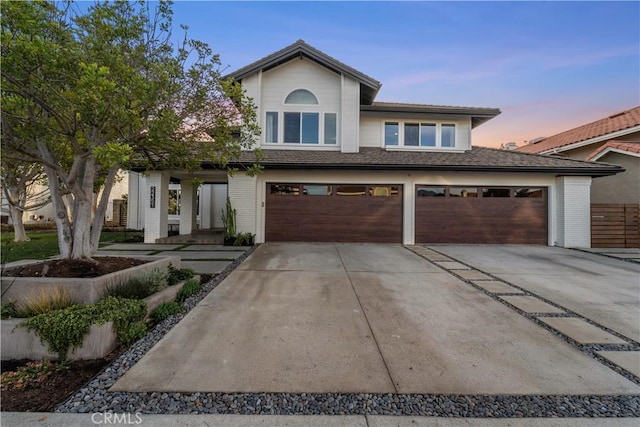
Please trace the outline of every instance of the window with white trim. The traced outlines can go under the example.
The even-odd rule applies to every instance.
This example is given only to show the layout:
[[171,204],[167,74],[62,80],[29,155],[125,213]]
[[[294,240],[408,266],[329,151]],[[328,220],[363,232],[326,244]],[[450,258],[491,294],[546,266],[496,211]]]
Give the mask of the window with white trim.
[[411,121],[402,122],[396,121],[384,121],[383,143],[385,147],[395,147],[454,148],[456,145],[456,125],[452,123],[448,123]]
[[295,89],[285,97],[281,111],[265,111],[263,135],[265,144],[282,144],[319,145],[336,146],[338,142],[338,113],[329,111],[323,111],[320,101],[313,93],[305,89]]

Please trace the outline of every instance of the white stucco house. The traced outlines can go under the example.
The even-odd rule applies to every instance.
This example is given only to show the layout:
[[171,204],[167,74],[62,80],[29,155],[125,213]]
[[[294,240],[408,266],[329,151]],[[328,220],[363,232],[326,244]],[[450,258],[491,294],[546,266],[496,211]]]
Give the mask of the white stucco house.
[[[299,40],[291,45],[228,75],[240,83],[255,102],[262,132],[258,142],[264,153],[263,172],[254,178],[238,172],[231,177],[203,159],[203,169],[195,174],[205,182],[198,200],[187,173],[179,171],[147,171],[142,183],[130,177],[129,216],[135,209],[137,222],[145,227],[145,243],[166,236],[169,228],[168,197],[170,187],[180,182],[181,208],[177,217],[180,234],[190,234],[194,229],[220,226],[218,216],[227,194],[238,213],[238,231],[255,233],[256,243],[271,241],[434,243],[510,243],[588,247],[590,243],[590,187],[593,178],[612,175],[624,170],[619,166],[472,146],[472,130],[500,114],[497,108],[445,106],[374,101],[382,83]],[[232,166],[251,165],[255,160],[252,152],[245,152]]]

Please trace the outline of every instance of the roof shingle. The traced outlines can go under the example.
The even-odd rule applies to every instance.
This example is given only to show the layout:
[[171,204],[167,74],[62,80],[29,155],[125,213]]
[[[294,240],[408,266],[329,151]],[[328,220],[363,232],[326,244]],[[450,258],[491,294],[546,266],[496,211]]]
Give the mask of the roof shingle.
[[[371,170],[418,170],[503,172],[552,173],[571,175],[606,176],[625,171],[621,166],[567,159],[552,156],[531,154],[481,147],[475,147],[471,150],[462,153],[446,152],[397,151],[369,147],[362,147],[358,153],[343,153],[339,151],[324,151],[263,149],[264,159],[259,163],[267,169],[342,169]],[[252,152],[244,152],[235,166],[254,164],[256,158]]]

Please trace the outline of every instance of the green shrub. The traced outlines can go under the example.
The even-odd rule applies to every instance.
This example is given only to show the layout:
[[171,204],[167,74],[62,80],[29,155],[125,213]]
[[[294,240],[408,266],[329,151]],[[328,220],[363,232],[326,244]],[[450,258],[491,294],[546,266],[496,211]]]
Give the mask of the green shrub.
[[145,323],[141,321],[137,321],[129,324],[118,336],[120,342],[126,345],[132,344],[146,335],[147,331],[147,327]]
[[249,232],[244,232],[246,233],[238,233],[235,237],[234,247],[235,246],[250,246],[254,243],[252,241],[254,236],[253,234]]
[[182,288],[178,293],[176,299],[177,301],[182,302],[186,300],[186,299],[200,291],[203,286],[194,279],[189,279],[191,280],[186,281]]
[[122,298],[131,299],[143,299],[155,293],[165,289],[168,285],[167,280],[167,275],[162,272],[158,269],[154,269],[138,276],[132,277],[122,282],[113,284],[107,287],[106,295]]
[[26,363],[26,365],[18,367],[16,371],[6,371],[1,373],[1,390],[20,389],[25,389],[31,384],[43,383],[53,373],[64,369],[68,369],[68,365],[61,363],[55,364],[43,358],[41,361],[31,361]]
[[71,295],[67,289],[61,286],[54,286],[38,289],[40,290],[28,292],[25,297],[24,302],[16,305],[16,317],[31,317],[55,310],[60,310],[73,305],[73,300]]
[[124,299],[108,296],[96,304],[90,305],[74,305],[62,310],[51,311],[28,319],[19,325],[35,332],[51,353],[57,353],[60,361],[65,361],[69,348],[74,349],[81,345],[84,337],[88,332],[92,324],[103,324],[110,321],[114,321],[114,326],[120,340],[129,339],[129,328],[131,324],[142,320],[146,314],[147,308],[143,301],[130,299]]
[[1,305],[0,308],[0,317],[3,319],[8,319],[16,317],[19,317],[14,303],[12,302],[8,302],[6,303]]
[[182,309],[181,305],[175,301],[170,302],[162,303],[154,310],[152,312],[150,316],[154,321],[154,322],[158,323],[164,320],[170,316],[180,313]]
[[188,268],[183,268],[179,269],[175,268],[172,264],[169,264],[168,269],[167,278],[167,282],[170,287],[182,281],[190,279],[194,277],[195,273],[194,269]]

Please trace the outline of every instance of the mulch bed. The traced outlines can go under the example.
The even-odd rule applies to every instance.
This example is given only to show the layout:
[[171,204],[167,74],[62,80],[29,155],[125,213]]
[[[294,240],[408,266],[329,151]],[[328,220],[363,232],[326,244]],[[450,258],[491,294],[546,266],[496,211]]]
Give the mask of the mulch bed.
[[[1,392],[0,411],[29,412],[53,412],[56,406],[64,401],[78,389],[88,382],[117,357],[126,350],[126,346],[121,346],[105,357],[100,359],[92,360],[81,360],[72,362],[68,368],[53,372],[43,383],[31,382],[23,389],[8,389]],[[20,361],[2,361],[2,372],[13,371],[29,361],[22,360]]]
[[64,259],[54,260],[7,269],[2,275],[12,277],[46,277],[69,278],[93,278],[132,267],[147,263],[149,261],[134,258],[114,257],[94,257],[93,260],[74,260]]

